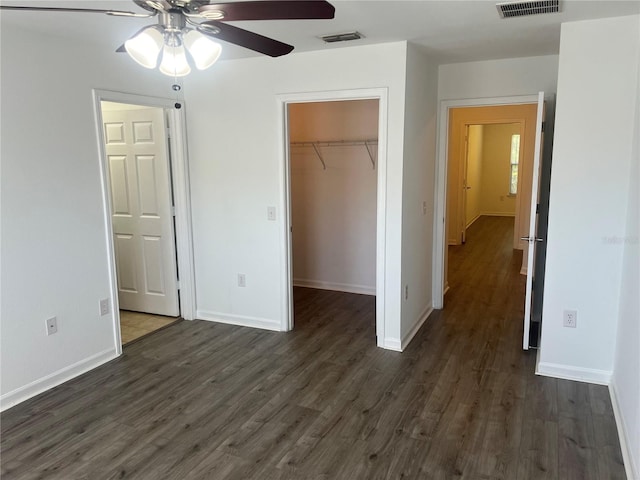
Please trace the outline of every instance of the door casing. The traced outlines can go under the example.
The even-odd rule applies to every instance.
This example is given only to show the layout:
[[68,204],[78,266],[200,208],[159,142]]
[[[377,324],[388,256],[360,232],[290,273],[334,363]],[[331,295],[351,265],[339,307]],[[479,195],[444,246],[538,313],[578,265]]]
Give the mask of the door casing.
[[449,135],[449,110],[453,108],[526,104],[537,103],[538,94],[501,97],[490,97],[474,99],[467,99],[445,100],[441,102],[438,121],[435,200],[433,257],[434,261],[432,275],[434,309],[441,309],[444,305],[444,294],[447,287],[445,283],[446,252],[447,242],[446,206],[447,196],[447,166]]
[[181,108],[175,108],[175,99],[146,96],[112,91],[93,89],[95,123],[97,136],[103,200],[103,215],[106,237],[106,243],[115,348],[118,355],[122,353],[115,254],[111,209],[111,192],[106,154],[101,105],[101,101],[138,105],[161,108],[168,112],[169,128],[171,138],[170,151],[171,177],[175,209],[175,229],[177,262],[180,275],[179,287],[180,315],[184,320],[194,320],[196,309],[191,211],[189,174],[187,161],[185,104],[181,101]]
[[388,88],[373,88],[368,89],[329,91],[277,95],[279,114],[278,124],[281,131],[280,174],[281,182],[280,195],[281,211],[285,212],[283,226],[281,277],[282,291],[284,292],[282,310],[284,314],[281,321],[281,331],[290,331],[293,327],[294,314],[293,303],[292,239],[291,232],[291,197],[289,140],[288,129],[288,105],[292,103],[302,103],[374,99],[379,101],[378,128],[377,177],[376,252],[376,328],[377,346],[390,349],[385,340],[385,308],[386,218],[387,119]]

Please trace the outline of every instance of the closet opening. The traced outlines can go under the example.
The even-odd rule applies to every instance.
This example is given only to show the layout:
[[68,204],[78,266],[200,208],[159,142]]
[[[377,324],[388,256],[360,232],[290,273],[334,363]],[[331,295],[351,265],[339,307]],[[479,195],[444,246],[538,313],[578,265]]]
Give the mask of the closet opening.
[[380,100],[366,99],[293,103],[286,103],[286,123],[288,143],[288,188],[290,239],[290,317],[292,330],[320,330],[328,335],[332,330],[353,331],[352,343],[376,341],[376,322],[378,206],[378,140]]

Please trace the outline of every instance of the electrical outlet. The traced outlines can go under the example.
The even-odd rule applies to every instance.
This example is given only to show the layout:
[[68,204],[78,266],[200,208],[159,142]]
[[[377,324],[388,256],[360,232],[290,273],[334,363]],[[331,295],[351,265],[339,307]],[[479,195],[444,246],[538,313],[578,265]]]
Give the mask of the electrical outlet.
[[563,326],[566,327],[572,328],[576,328],[577,324],[577,311],[575,310],[565,310],[563,314]]
[[238,283],[238,287],[246,287],[246,278],[245,274],[240,274],[239,272],[237,279]]
[[103,316],[109,314],[110,310],[110,306],[109,299],[102,299],[99,304],[100,314],[100,316]]
[[267,219],[270,221],[275,221],[276,219],[276,208],[273,206],[269,206],[267,209]]
[[46,320],[46,332],[47,336],[57,333],[57,317],[52,317]]

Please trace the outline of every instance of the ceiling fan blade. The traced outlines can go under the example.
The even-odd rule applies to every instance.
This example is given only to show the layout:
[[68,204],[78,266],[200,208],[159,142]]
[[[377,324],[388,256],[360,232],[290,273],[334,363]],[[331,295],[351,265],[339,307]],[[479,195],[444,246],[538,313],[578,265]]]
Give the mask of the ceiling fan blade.
[[53,12],[62,12],[85,13],[98,13],[116,16],[122,16],[144,18],[152,17],[155,14],[140,14],[135,12],[114,10],[96,9],[74,8],[52,7],[36,7],[18,6],[0,5],[0,10],[36,11]]
[[264,0],[262,1],[247,1],[231,3],[220,3],[203,5],[198,8],[198,12],[207,18],[207,15],[211,16],[218,12],[223,15],[217,20],[232,21],[260,20],[317,19],[333,19],[335,14],[335,7],[326,1],[320,0]]
[[202,33],[223,41],[244,47],[272,57],[276,57],[288,54],[295,48],[285,43],[227,24],[216,21],[203,22],[198,30]]

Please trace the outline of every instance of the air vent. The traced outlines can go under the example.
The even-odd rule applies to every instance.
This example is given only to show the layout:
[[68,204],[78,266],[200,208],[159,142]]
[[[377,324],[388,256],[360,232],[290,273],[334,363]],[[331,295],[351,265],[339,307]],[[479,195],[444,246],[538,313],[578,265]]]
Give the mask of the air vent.
[[526,16],[539,14],[559,12],[559,0],[542,0],[540,1],[526,1],[508,2],[496,4],[499,14],[501,18],[506,18]]
[[319,37],[326,43],[331,43],[348,41],[357,40],[365,37],[360,33],[355,31],[353,32],[349,32],[340,34],[330,35]]

